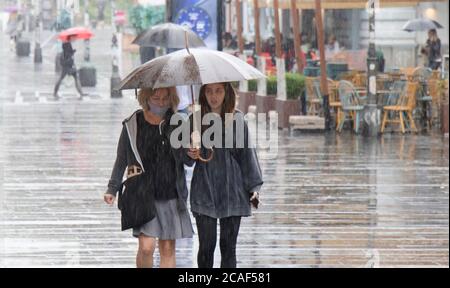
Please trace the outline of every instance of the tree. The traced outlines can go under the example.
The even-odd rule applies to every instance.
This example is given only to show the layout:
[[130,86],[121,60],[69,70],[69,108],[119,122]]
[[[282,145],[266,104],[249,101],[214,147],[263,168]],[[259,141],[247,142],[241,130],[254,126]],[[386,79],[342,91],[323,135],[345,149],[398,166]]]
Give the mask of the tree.
[[143,6],[138,4],[129,9],[129,21],[138,34],[146,30],[152,26],[163,23],[165,20],[165,6]]

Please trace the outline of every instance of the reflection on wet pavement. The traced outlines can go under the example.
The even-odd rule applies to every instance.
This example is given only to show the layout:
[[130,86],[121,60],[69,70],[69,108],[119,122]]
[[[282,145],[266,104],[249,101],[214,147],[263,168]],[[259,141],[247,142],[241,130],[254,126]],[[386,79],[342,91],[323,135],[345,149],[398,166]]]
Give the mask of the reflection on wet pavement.
[[[287,138],[281,131],[279,153],[276,160],[262,160],[265,182],[262,194],[262,207],[243,222],[238,247],[239,267],[271,267],[416,266],[448,266],[448,142],[439,135],[387,135],[377,141],[371,142],[351,134],[335,135],[299,135]],[[1,128],[2,136],[2,206],[1,239],[3,243],[1,252],[2,266],[50,266],[71,265],[94,266],[133,266],[137,244],[129,232],[120,232],[120,215],[116,207],[105,207],[101,198],[113,164],[121,120],[136,108],[135,101],[126,98],[119,100],[102,100],[78,103],[63,100],[59,103],[24,106],[9,104],[3,106]],[[197,240],[178,241],[178,266],[195,267]]]

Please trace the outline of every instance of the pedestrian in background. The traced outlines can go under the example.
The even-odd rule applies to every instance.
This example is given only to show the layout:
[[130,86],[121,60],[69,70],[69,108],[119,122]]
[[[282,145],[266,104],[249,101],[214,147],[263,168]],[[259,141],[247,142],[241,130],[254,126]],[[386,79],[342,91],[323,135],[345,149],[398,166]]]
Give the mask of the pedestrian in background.
[[73,76],[75,83],[76,88],[79,94],[79,97],[81,100],[84,95],[82,91],[81,86],[77,74],[77,70],[74,61],[74,55],[76,51],[72,46],[71,41],[73,37],[69,36],[67,41],[63,43],[62,47],[63,51],[60,59],[61,67],[62,67],[60,76],[56,83],[54,90],[54,96],[57,100],[59,98],[58,91],[61,84],[64,78],[68,75]]
[[333,34],[331,34],[328,39],[327,43],[325,46],[325,57],[326,59],[330,59],[334,57],[333,56],[340,52],[340,46],[335,35]]
[[[192,97],[191,86],[190,86],[184,85],[186,86],[178,86],[176,87],[178,96],[179,96],[180,102],[178,106],[178,112],[182,113],[187,116],[188,116],[192,113],[193,109]],[[195,100],[196,99],[198,99],[199,91],[201,87],[201,85],[192,85]]]
[[19,15],[15,12],[10,14],[8,20],[6,30],[5,32],[10,36],[10,51],[15,51],[16,44],[19,36]]
[[426,42],[426,48],[425,48],[428,59],[428,67],[432,69],[433,70],[435,70],[439,69],[442,63],[441,50],[441,42],[439,38],[438,37],[436,29],[432,29],[428,31],[428,38]]

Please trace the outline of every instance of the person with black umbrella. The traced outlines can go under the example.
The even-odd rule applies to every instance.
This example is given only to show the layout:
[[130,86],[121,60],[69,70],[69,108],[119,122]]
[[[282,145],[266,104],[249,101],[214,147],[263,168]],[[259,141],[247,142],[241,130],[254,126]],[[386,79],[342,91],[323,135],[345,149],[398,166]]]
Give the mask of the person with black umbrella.
[[436,29],[430,29],[428,32],[428,38],[426,42],[426,46],[425,48],[426,54],[428,57],[428,67],[432,69],[433,70],[435,70],[439,69],[442,63],[441,50],[441,42],[439,38],[438,37]]
[[140,58],[142,64],[155,58],[156,52],[155,47],[166,48],[168,53],[185,48],[188,42],[190,47],[205,47],[206,45],[201,38],[188,28],[174,23],[164,23],[162,24],[156,25],[147,30],[142,32],[131,42],[140,46]]

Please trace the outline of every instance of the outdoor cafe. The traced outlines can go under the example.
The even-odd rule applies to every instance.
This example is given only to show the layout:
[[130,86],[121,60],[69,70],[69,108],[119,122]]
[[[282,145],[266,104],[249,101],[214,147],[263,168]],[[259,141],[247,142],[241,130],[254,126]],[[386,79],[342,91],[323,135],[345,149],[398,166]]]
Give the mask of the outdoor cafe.
[[[303,10],[315,10],[315,19],[323,19],[324,10],[343,9],[366,9],[367,1],[348,0],[334,1],[246,1],[251,4],[255,18],[255,41],[256,61],[251,60],[261,71],[261,65],[268,76],[266,90],[257,86],[262,85],[261,81],[251,83],[240,91],[239,108],[246,112],[250,111],[264,113],[275,110],[279,113],[280,128],[289,128],[297,126],[295,122],[303,115],[322,121],[330,111],[333,128],[339,132],[350,128],[356,133],[360,133],[365,108],[369,102],[368,47],[342,50],[330,57],[324,58],[325,31],[322,21],[315,22],[318,46],[312,58],[300,48],[304,44],[300,38],[303,29],[300,25],[299,16]],[[442,57],[440,69],[432,69],[416,60],[404,65],[398,65],[398,58],[405,57],[399,52],[386,59],[380,53],[380,49],[376,49],[376,102],[380,115],[380,133],[398,131],[402,133],[426,131],[439,128],[448,134],[448,47],[441,49]],[[294,40],[296,71],[282,71],[290,56],[283,51],[281,39],[280,13],[289,10]],[[271,55],[262,49],[263,43],[260,32],[263,28],[259,26],[260,8],[272,7],[274,12],[275,56]],[[402,30],[409,35],[426,35],[430,29],[440,29],[449,24],[423,18],[417,18],[402,22]],[[434,1],[375,1],[380,8],[411,7]],[[286,76],[285,91],[286,95],[280,95],[278,78]],[[244,55],[244,40],[238,33],[237,48]],[[237,31],[242,31],[242,15],[237,20]],[[324,107],[324,96],[328,98],[327,107]],[[291,86],[303,86],[300,90]],[[258,95],[262,90],[267,95]]]

